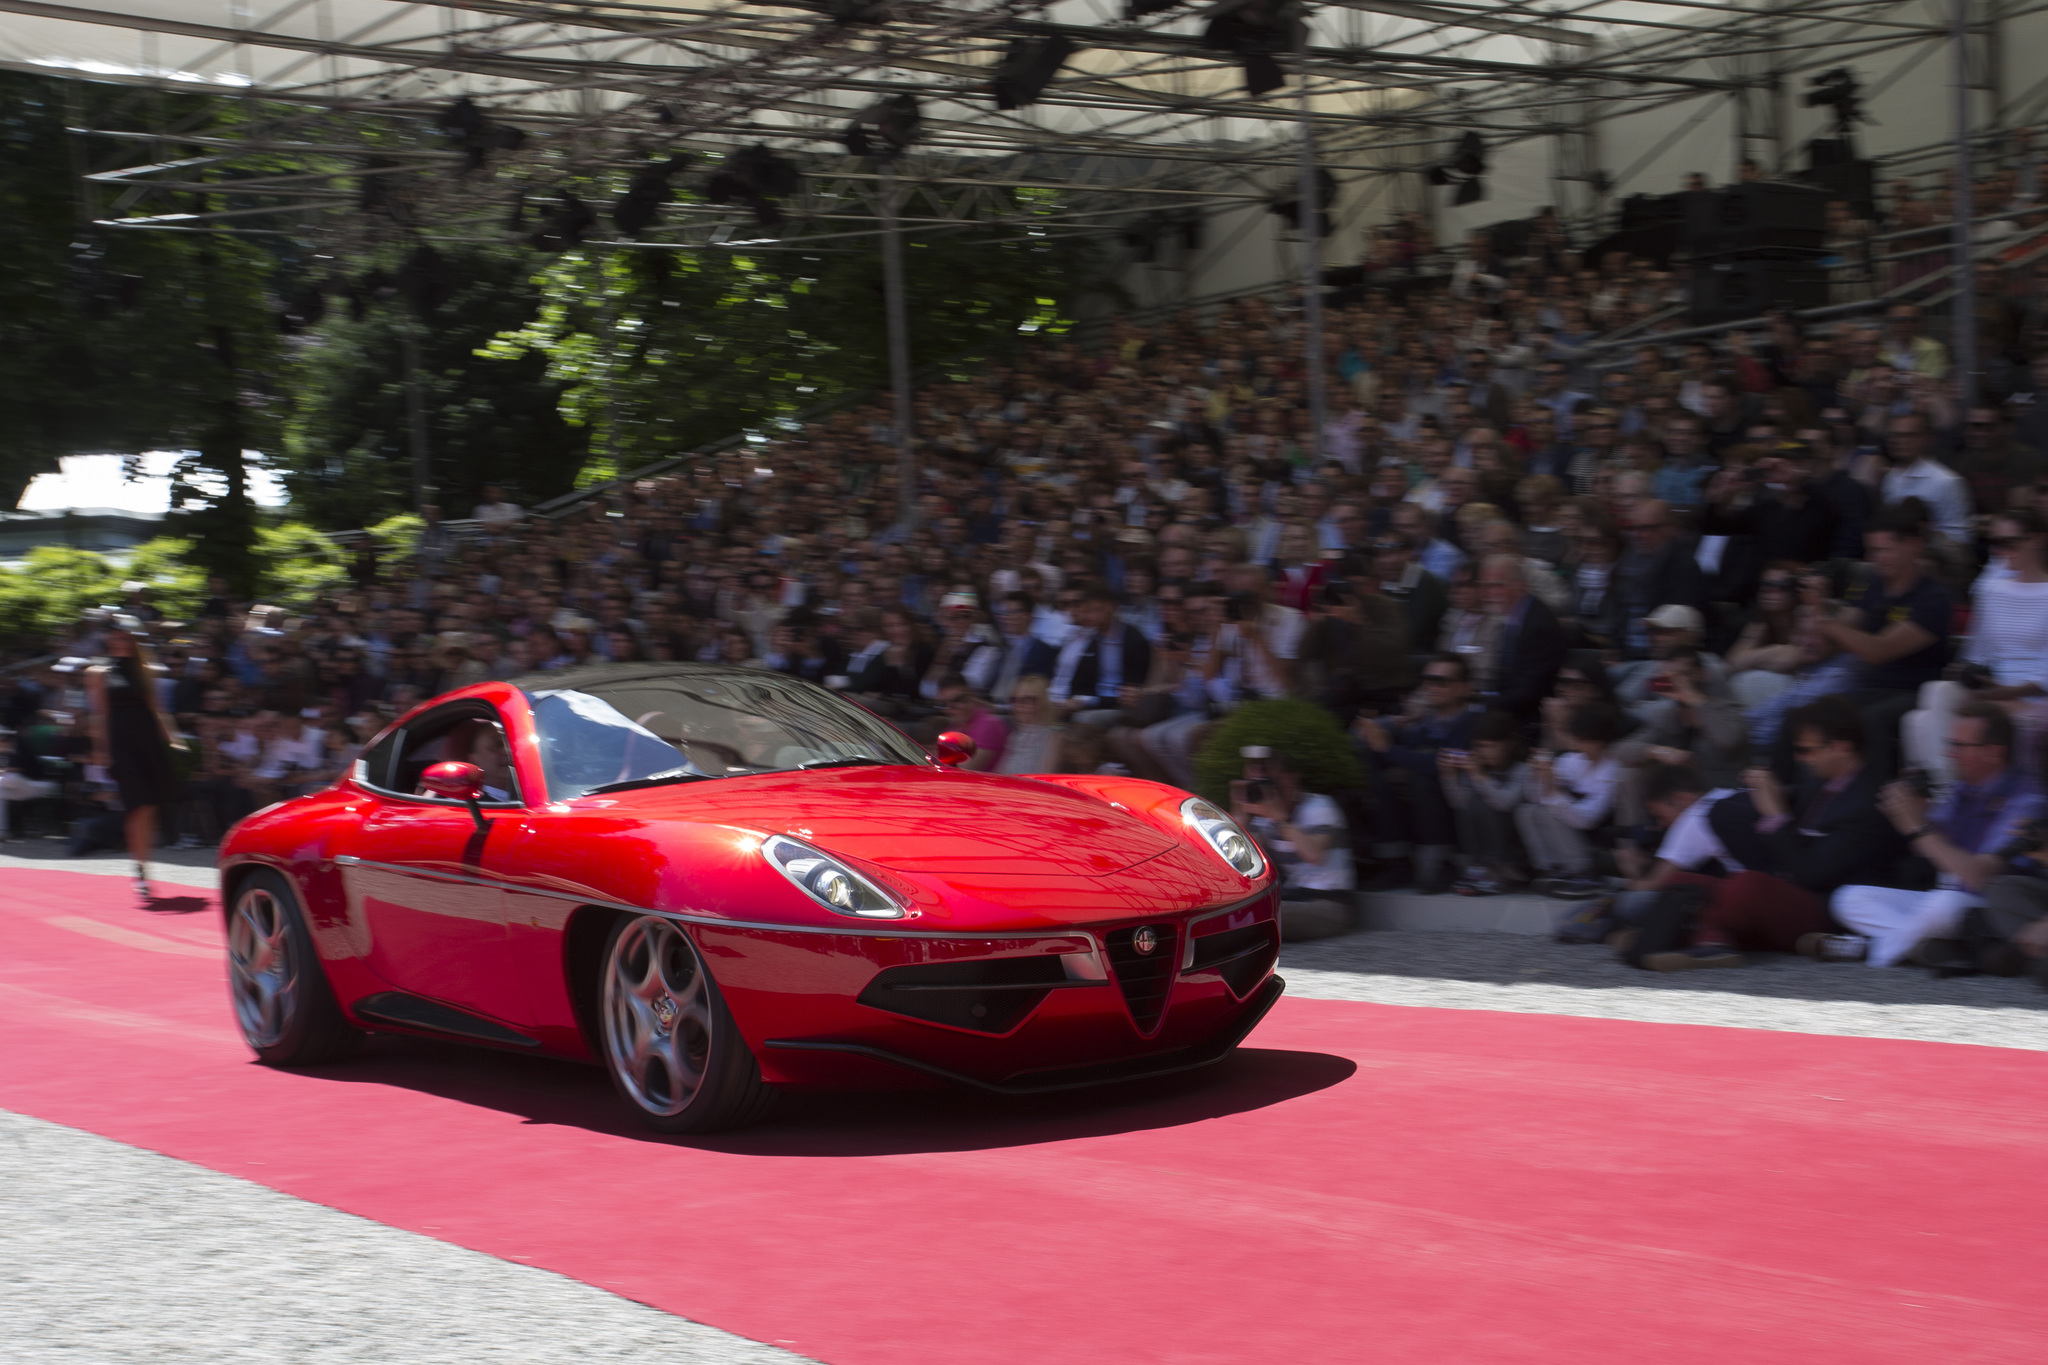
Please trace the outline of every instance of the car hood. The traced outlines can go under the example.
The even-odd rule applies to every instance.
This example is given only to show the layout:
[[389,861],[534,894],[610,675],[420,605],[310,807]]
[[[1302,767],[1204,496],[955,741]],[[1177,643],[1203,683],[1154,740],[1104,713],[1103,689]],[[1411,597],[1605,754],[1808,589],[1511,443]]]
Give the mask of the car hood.
[[594,797],[622,814],[718,823],[801,838],[824,850],[906,873],[1109,875],[1156,857],[1178,844],[1150,823],[1090,796],[1034,780],[903,766],[731,778]]

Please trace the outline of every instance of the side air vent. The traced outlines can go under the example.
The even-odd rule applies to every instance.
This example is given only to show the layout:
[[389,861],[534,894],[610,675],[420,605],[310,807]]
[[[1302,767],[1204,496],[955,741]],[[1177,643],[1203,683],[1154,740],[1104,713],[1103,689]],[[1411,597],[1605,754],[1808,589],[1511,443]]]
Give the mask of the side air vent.
[[1243,998],[1268,974],[1278,956],[1278,927],[1276,922],[1268,921],[1193,939],[1192,960],[1187,972],[1215,971],[1220,975],[1234,996]]
[[[1143,1034],[1152,1034],[1164,1013],[1179,951],[1178,931],[1171,923],[1159,923],[1112,930],[1103,937],[1111,967],[1135,1023]],[[1149,945],[1149,952],[1139,950]]]
[[1007,1033],[1037,1008],[1051,990],[1067,986],[1100,984],[1069,980],[1060,956],[1039,956],[907,965],[883,970],[868,985],[857,999],[863,1005],[920,1020],[991,1034]]

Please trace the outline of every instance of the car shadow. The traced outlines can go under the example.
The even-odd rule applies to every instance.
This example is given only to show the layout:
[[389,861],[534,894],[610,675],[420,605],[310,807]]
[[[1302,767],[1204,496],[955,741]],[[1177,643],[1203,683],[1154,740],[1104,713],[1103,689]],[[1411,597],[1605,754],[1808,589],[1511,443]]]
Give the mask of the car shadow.
[[622,1137],[742,1155],[797,1157],[870,1156],[995,1149],[1182,1126],[1282,1104],[1340,1084],[1358,1070],[1351,1060],[1319,1052],[1246,1047],[1202,1070],[1093,1089],[1019,1098],[953,1089],[850,1093],[791,1093],[780,1095],[767,1118],[746,1130],[698,1138],[663,1136],[637,1124],[598,1067],[408,1037],[380,1035],[356,1058],[305,1072],[343,1084],[395,1086],[519,1116],[529,1123],[566,1126]]

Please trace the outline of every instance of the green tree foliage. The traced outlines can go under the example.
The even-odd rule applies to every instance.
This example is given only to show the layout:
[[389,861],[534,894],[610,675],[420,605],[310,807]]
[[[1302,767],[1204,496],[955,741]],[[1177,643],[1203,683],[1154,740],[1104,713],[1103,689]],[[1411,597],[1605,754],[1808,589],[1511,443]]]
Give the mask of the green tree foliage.
[[253,579],[254,510],[246,497],[243,451],[267,446],[275,436],[270,402],[282,353],[268,289],[277,259],[242,239],[170,232],[94,229],[80,194],[79,172],[107,147],[67,134],[66,126],[138,127],[144,114],[170,118],[199,106],[194,98],[166,97],[175,108],[152,107],[121,87],[0,73],[0,505],[12,506],[31,477],[73,452],[137,453],[150,449],[188,450],[173,490],[174,503],[190,511],[194,553],[209,567],[245,583]]
[[1304,700],[1256,700],[1241,705],[1214,728],[1196,759],[1198,789],[1201,795],[1223,806],[1229,799],[1229,782],[1242,773],[1241,747],[1248,745],[1266,745],[1286,752],[1307,791],[1330,793],[1363,785],[1363,772],[1347,735],[1328,710]]
[[[0,639],[38,639],[64,631],[88,608],[122,603],[124,582],[146,582],[154,602],[169,617],[187,619],[197,614],[207,597],[206,576],[187,537],[161,537],[114,556],[67,546],[39,547],[14,565],[0,566]],[[257,526],[253,557],[261,567],[253,586],[257,599],[289,606],[303,606],[318,595],[341,586],[345,578],[344,558],[329,538],[300,522]]]
[[[367,526],[413,503],[411,439],[404,379],[403,328],[416,328],[432,482],[448,516],[466,516],[487,482],[503,483],[529,504],[570,490],[585,459],[586,435],[558,409],[564,385],[548,376],[545,358],[537,353],[490,360],[479,354],[500,333],[525,327],[540,303],[531,251],[452,249],[438,253],[446,298],[420,307],[394,289],[354,310],[337,305],[303,339],[289,376],[290,410],[278,463],[296,514],[331,529]],[[359,278],[369,278],[374,262],[352,264]],[[393,252],[390,274],[403,266]]]
[[[872,246],[806,255],[798,251],[570,252],[551,262],[536,276],[542,302],[532,322],[502,334],[485,352],[496,359],[545,356],[550,376],[564,385],[563,410],[592,433],[587,481],[696,446],[847,393],[886,384],[889,378],[880,250]],[[1023,236],[1008,228],[911,237],[905,242],[906,293],[913,366],[962,365],[1006,346],[1022,330],[1059,329],[1064,306],[1099,280],[1093,253],[1081,242]]]

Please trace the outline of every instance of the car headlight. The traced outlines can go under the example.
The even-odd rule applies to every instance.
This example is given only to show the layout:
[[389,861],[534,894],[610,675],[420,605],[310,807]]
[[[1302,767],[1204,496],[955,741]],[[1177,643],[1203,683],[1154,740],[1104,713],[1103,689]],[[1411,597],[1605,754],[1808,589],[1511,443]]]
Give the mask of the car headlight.
[[1189,798],[1179,809],[1185,825],[1198,834],[1232,868],[1246,877],[1257,877],[1265,871],[1266,861],[1256,843],[1230,816],[1201,798]]
[[839,861],[790,837],[777,835],[764,840],[761,850],[771,865],[812,898],[833,912],[855,917],[878,919],[903,919],[906,909],[874,884]]

